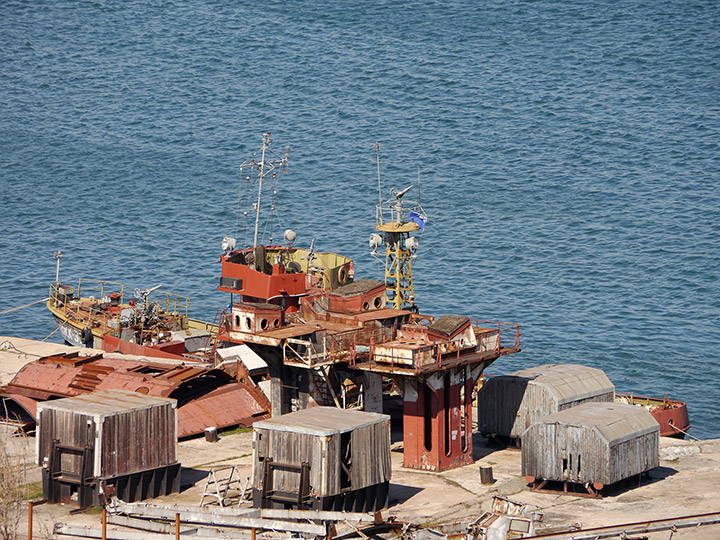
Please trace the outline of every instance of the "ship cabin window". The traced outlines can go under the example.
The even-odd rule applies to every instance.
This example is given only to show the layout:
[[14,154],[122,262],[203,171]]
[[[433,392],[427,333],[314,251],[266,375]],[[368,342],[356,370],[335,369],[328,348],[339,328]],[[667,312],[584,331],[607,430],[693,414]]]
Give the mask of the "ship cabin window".
[[378,309],[382,306],[382,300],[379,296],[375,298],[373,303],[375,308]]
[[278,328],[280,325],[280,320],[278,319],[274,319],[273,322],[273,326],[274,328]]
[[246,317],[245,320],[245,329],[249,331],[250,330],[252,329],[252,321],[250,317]]
[[262,330],[266,330],[268,326],[268,320],[264,318],[260,320],[260,326]]
[[240,329],[240,317],[239,315],[235,315],[234,320],[234,325],[236,329]]
[[365,312],[366,311],[369,309],[369,304],[367,301],[362,304],[362,308]]

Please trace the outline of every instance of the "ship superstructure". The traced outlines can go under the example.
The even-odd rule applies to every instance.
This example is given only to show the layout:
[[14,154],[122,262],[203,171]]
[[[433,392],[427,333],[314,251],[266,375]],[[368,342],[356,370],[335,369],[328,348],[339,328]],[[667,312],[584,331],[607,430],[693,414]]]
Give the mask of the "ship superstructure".
[[[231,302],[221,318],[218,342],[246,346],[266,368],[262,375],[255,371],[255,380],[264,381],[274,416],[318,404],[382,412],[384,392],[391,388],[403,397],[404,465],[426,470],[444,470],[472,462],[472,391],[481,372],[499,356],[519,352],[519,325],[475,320],[455,314],[438,317],[417,314],[412,287],[411,261],[417,246],[410,234],[423,229],[426,217],[418,209],[406,212],[401,199],[409,189],[391,192],[390,204],[380,203],[376,230],[385,234],[372,248],[386,243],[386,281],[354,278],[353,260],[338,254],[294,247],[295,232],[285,231],[286,245],[263,246],[255,233],[253,245],[236,251],[234,238],[225,238],[219,290],[231,293]],[[263,176],[269,165],[253,161],[253,170]],[[261,155],[266,157],[271,139],[265,135]]]

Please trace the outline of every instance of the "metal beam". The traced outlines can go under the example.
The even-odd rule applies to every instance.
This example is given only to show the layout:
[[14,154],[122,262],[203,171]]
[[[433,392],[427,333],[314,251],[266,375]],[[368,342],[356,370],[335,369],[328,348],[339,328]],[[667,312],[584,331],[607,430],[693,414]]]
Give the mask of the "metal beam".
[[[106,540],[167,540],[176,538],[175,532],[167,534],[142,531],[114,530],[106,530]],[[54,530],[54,537],[63,538],[80,538],[103,539],[103,533],[100,528],[85,527],[61,525],[57,525]],[[212,540],[216,539],[227,540],[231,540],[238,537],[228,537],[214,531],[207,530],[208,535],[192,535],[187,537],[196,540]]]
[[[327,531],[325,526],[305,523],[297,523],[285,521],[245,516],[250,512],[244,512],[236,508],[228,508],[214,507],[210,510],[199,507],[158,507],[160,506],[130,504],[119,501],[113,507],[113,511],[126,514],[132,514],[138,516],[160,518],[171,520],[179,513],[182,522],[213,526],[217,526],[293,532],[310,534],[318,536],[326,536]],[[234,512],[234,515],[228,512]]]
[[296,519],[340,522],[344,521],[368,523],[375,523],[375,515],[367,513],[358,513],[338,511],[291,510],[277,509],[261,509],[261,517],[266,518],[285,519],[289,520]]
[[540,534],[527,538],[527,540],[533,539],[562,540],[597,540],[606,538],[623,537],[635,534],[650,533],[661,531],[715,524],[720,524],[720,512],[686,516],[673,518],[625,524],[565,532],[546,534]]

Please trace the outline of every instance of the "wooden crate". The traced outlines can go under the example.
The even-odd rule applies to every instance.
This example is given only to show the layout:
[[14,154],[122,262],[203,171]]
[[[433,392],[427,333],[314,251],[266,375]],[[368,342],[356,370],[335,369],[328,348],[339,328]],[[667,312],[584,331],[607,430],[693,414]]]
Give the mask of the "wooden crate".
[[615,403],[594,403],[590,402],[555,413],[528,428],[522,438],[522,474],[533,479],[595,485],[599,489],[653,469],[659,465],[659,425],[648,411],[640,407]]
[[[387,502],[387,490],[391,476],[390,449],[390,419],[388,415],[327,407],[313,407],[254,424],[253,486],[256,505],[273,505],[273,501],[298,507],[368,511],[382,508]],[[350,502],[350,493],[354,494]]]
[[[76,499],[82,507],[97,503],[100,482],[122,488],[125,499],[136,500],[179,488],[179,465],[177,461],[177,424],[176,403],[174,399],[151,396],[124,390],[108,390],[90,394],[39,403],[37,407],[37,434],[36,438],[37,464],[43,467],[48,492],[46,498],[60,502],[72,502]],[[158,486],[137,485],[141,478],[144,483],[152,482]]]
[[589,401],[606,402],[614,402],[614,386],[602,370],[576,364],[549,364],[518,371],[500,376],[489,378],[478,393],[477,399],[478,413],[478,425],[482,435],[494,437],[507,441],[518,442],[527,428],[551,414]]

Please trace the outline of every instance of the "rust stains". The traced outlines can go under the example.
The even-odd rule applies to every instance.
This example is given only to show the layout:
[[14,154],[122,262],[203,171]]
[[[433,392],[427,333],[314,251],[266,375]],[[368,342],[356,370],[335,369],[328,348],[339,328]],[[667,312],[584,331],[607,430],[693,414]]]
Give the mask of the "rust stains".
[[175,398],[178,403],[178,429],[180,437],[201,434],[205,428],[213,426],[221,428],[235,425],[250,426],[254,420],[265,416],[269,410],[256,389],[237,382],[225,371],[197,365],[176,364],[156,361],[105,358],[101,355],[80,358],[76,352],[45,357],[25,365],[7,386],[4,400],[8,412],[12,409],[16,415],[23,410],[25,423],[34,416],[34,404],[43,400],[71,397],[103,390],[128,390],[152,396]]

